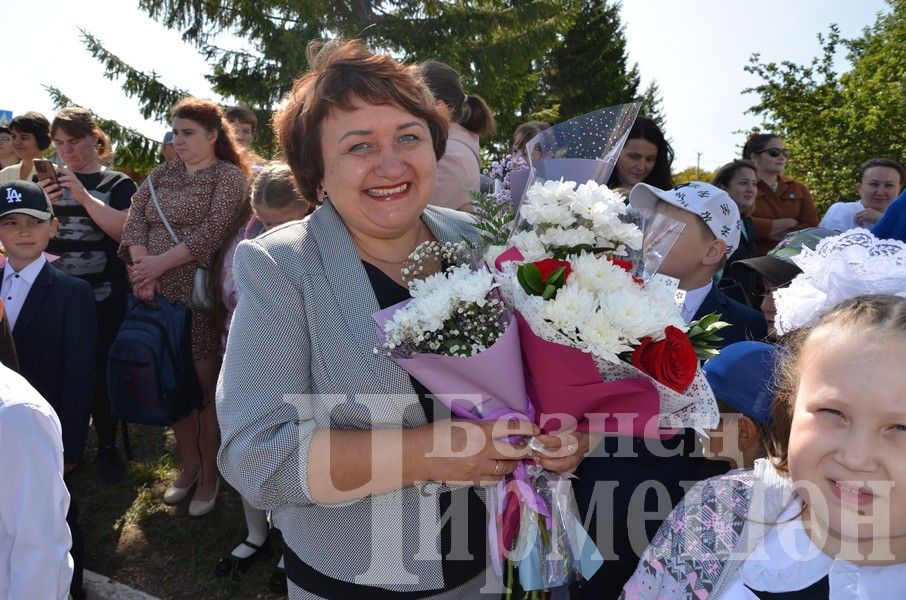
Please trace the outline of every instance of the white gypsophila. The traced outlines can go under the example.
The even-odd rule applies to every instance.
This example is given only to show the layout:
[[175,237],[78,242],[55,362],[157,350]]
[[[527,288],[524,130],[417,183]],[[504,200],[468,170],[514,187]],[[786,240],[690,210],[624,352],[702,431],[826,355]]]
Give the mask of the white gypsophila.
[[549,247],[573,247],[583,245],[587,245],[594,246],[597,240],[596,232],[584,227],[577,227],[566,229],[559,227],[552,227],[541,232],[538,237],[543,244]]
[[417,344],[425,339],[425,333],[440,331],[464,306],[471,304],[485,305],[489,294],[496,286],[492,274],[484,270],[473,272],[466,266],[459,266],[442,273],[434,274],[422,280],[415,280],[410,283],[410,292],[413,298],[407,305],[397,310],[385,326],[385,347],[391,349],[407,344]]
[[539,260],[545,257],[547,252],[537,233],[531,231],[523,231],[512,236],[510,241],[520,252],[523,256],[525,261],[528,262]]

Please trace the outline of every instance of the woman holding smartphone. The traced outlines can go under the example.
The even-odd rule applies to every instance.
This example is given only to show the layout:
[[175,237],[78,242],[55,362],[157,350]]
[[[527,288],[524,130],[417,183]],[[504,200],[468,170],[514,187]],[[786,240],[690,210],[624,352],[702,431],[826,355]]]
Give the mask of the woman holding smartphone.
[[755,227],[758,255],[764,255],[772,248],[789,232],[810,227],[816,227],[819,222],[818,212],[810,192],[804,183],[782,176],[789,157],[789,152],[785,147],[782,139],[774,133],[751,135],[743,148],[743,158],[751,161],[756,166],[758,178],[758,189],[751,218]]
[[34,161],[42,158],[44,152],[50,145],[50,123],[42,114],[35,112],[29,112],[22,115],[17,116],[9,123],[9,128],[12,133],[12,143],[14,151],[19,159],[18,163],[9,166],[0,170],[0,185],[18,180],[31,180],[35,174]]
[[94,290],[98,317],[95,392],[91,415],[99,441],[97,458],[104,480],[115,483],[125,475],[125,466],[116,448],[117,422],[110,416],[110,406],[106,391],[106,367],[108,351],[125,315],[126,297],[131,288],[124,264],[117,253],[132,196],[137,190],[136,184],[125,174],[106,168],[103,163],[112,157],[110,140],[98,127],[91,112],[81,107],[66,107],[57,114],[51,125],[51,138],[57,154],[65,162],[65,167],[58,167],[49,181],[38,172],[39,181],[53,203],[60,225],[57,236],[50,241],[48,252],[59,256],[56,267],[91,284]]

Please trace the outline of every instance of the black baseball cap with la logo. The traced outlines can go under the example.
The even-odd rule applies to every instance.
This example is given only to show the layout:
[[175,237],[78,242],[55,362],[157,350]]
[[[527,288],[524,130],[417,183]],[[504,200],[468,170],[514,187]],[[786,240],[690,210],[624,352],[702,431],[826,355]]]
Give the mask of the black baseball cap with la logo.
[[33,182],[18,180],[7,184],[0,185],[0,217],[12,213],[19,213],[26,214],[41,220],[48,220],[54,217],[52,206],[42,188]]

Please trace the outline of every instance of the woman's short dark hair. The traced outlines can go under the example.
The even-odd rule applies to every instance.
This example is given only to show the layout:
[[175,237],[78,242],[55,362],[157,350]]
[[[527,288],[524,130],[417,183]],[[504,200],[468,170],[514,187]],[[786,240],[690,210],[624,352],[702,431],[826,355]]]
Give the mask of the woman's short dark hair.
[[257,127],[258,121],[256,114],[249,108],[241,105],[236,105],[225,110],[225,117],[228,122],[238,122],[250,125],[254,131]]
[[353,96],[371,104],[395,106],[427,122],[436,159],[440,159],[445,151],[449,125],[449,111],[443,103],[436,101],[416,68],[403,65],[388,55],[376,55],[367,50],[361,41],[321,43],[309,43],[311,69],[295,81],[292,89],[285,99],[285,107],[274,115],[273,126],[286,161],[292,170],[300,191],[306,199],[313,202],[317,201],[317,190],[324,176],[324,166],[320,135],[322,122],[334,110],[351,110]]
[[484,99],[476,95],[466,94],[462,86],[459,75],[453,68],[442,62],[435,60],[429,60],[419,65],[419,70],[435,98],[447,105],[451,112],[451,120],[482,138],[495,131],[496,126],[492,112]]
[[34,136],[38,147],[42,151],[47,149],[51,145],[50,127],[50,123],[46,117],[42,114],[37,112],[31,111],[13,118],[9,125],[10,130],[14,132],[30,134]]
[[[673,183],[671,170],[674,157],[674,151],[656,122],[651,118],[639,116],[634,123],[627,137],[627,141],[634,139],[644,139],[657,147],[657,155],[654,166],[643,182],[662,189],[669,189],[673,187]],[[607,184],[612,189],[622,186],[623,182],[619,180],[617,169],[615,167]]]
[[742,158],[744,159],[751,160],[753,155],[764,151],[770,141],[774,139],[780,139],[779,135],[772,133],[753,133],[748,138],[742,150]]
[[906,184],[906,171],[902,165],[897,161],[881,158],[874,158],[863,162],[860,167],[858,181],[861,183],[867,170],[876,167],[881,167],[893,169],[899,174],[899,192]]

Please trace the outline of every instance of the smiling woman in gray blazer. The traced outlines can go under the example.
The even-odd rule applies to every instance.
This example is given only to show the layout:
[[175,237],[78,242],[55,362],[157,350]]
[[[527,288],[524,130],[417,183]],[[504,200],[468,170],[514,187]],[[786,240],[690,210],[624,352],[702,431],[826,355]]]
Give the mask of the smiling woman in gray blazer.
[[475,598],[485,581],[485,514],[476,485],[492,483],[514,470],[520,458],[534,457],[555,470],[573,469],[580,457],[545,458],[506,437],[537,434],[535,426],[524,423],[473,423],[451,420],[449,412],[428,400],[425,388],[386,357],[373,352],[378,343],[372,313],[408,297],[399,271],[416,245],[427,240],[452,241],[477,238],[469,216],[446,209],[426,206],[435,188],[436,161],[444,152],[448,119],[414,70],[386,56],[373,55],[357,42],[327,45],[311,62],[313,69],[298,80],[275,121],[276,132],[302,195],[325,201],[307,220],[284,225],[239,246],[234,263],[239,296],[218,389],[217,411],[223,436],[218,462],[225,478],[253,505],[269,510],[284,535],[290,598]]

